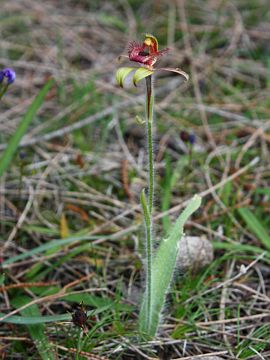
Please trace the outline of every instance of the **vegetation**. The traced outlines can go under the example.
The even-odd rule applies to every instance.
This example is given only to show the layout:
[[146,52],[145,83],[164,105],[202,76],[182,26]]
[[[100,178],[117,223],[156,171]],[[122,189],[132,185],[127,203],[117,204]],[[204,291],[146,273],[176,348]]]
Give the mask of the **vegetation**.
[[[226,2],[210,1],[142,1],[137,0],[92,2],[88,0],[35,2],[10,0],[1,2],[0,26],[1,34],[0,69],[14,69],[17,79],[1,90],[0,111],[0,194],[1,262],[0,285],[0,351],[2,358],[27,359],[195,359],[208,354],[219,356],[223,359],[266,359],[270,356],[269,294],[270,250],[269,215],[269,95],[270,77],[269,44],[269,3],[263,0]],[[157,335],[150,341],[140,338],[137,325],[144,291],[144,235],[140,196],[142,189],[148,187],[146,143],[141,116],[144,108],[145,88],[141,80],[136,88],[126,78],[124,91],[115,83],[115,72],[119,68],[118,55],[126,53],[130,40],[140,41],[144,33],[156,34],[162,48],[170,48],[169,52],[158,61],[161,68],[179,67],[190,75],[188,83],[172,72],[155,73],[155,135],[154,142],[156,173],[155,200],[152,211],[156,239],[169,235],[176,220],[194,194],[202,196],[202,204],[186,224],[185,234],[199,237],[206,236],[215,249],[214,261],[199,270],[196,263],[189,269],[179,268],[175,273]],[[154,300],[160,303],[160,297],[155,295]]]

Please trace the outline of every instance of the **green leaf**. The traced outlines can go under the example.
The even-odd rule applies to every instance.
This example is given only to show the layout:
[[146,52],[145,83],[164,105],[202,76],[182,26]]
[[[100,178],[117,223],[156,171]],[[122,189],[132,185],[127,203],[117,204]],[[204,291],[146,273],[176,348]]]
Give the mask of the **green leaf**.
[[123,84],[125,79],[131,71],[135,69],[136,68],[130,67],[122,67],[118,69],[116,73],[116,80],[119,85],[119,86],[123,87]]
[[83,302],[84,305],[94,307],[98,309],[116,309],[127,312],[127,311],[131,311],[133,309],[131,305],[122,303],[110,298],[106,297],[102,297],[94,295],[88,294],[80,293],[78,294],[70,294],[64,297],[64,301],[71,302],[75,302],[79,304]]
[[133,82],[136,87],[137,85],[137,83],[143,79],[153,74],[153,71],[150,70],[146,68],[142,67],[138,69],[137,69],[134,75],[133,76]]
[[[54,360],[55,358],[54,354],[50,345],[49,340],[45,333],[45,326],[42,322],[38,324],[28,324],[27,327],[30,335],[34,342],[39,354],[41,359],[46,360]],[[22,310],[21,309],[21,314],[30,317],[41,317],[40,311],[36,303]],[[29,297],[25,296],[18,297],[12,302],[15,307],[18,308],[22,306],[32,300]]]
[[4,285],[5,277],[5,273],[1,273],[3,274],[0,274],[0,286],[3,286]]
[[256,194],[267,195],[269,198],[270,196],[270,188],[256,188],[255,191]]
[[250,252],[256,254],[263,254],[264,252],[265,256],[266,259],[267,257],[269,262],[270,253],[269,252],[265,254],[265,250],[266,249],[264,249],[251,245],[237,243],[219,242],[214,242],[216,241],[212,242],[212,243],[214,250],[217,249],[219,250],[220,249],[237,253],[243,252],[241,253],[248,253]]
[[270,237],[266,229],[260,220],[247,208],[239,208],[238,211],[240,215],[248,227],[251,232],[256,235],[263,245],[269,250],[270,250]]
[[[64,321],[70,321],[72,317],[72,315],[68,314],[61,314],[63,315],[58,315],[50,316],[52,315],[46,316],[22,316],[14,315],[9,317],[5,319],[0,322],[21,325],[37,324]],[[0,317],[2,317],[6,314],[0,312]]]
[[39,108],[42,104],[46,95],[50,89],[53,83],[53,80],[49,80],[44,86],[36,97],[33,102],[29,107],[26,113],[22,119],[18,127],[13,135],[10,140],[0,160],[0,177],[2,176],[10,164],[22,138],[26,132],[30,124],[33,120]]
[[[201,196],[195,195],[188,204],[186,208],[178,218],[170,233],[168,238],[163,240],[157,251],[153,264],[152,275],[152,285],[151,306],[150,317],[147,316],[146,293],[144,297],[139,318],[140,330],[142,334],[147,334],[151,336],[155,335],[157,330],[161,315],[165,302],[166,295],[169,289],[170,285],[176,265],[177,257],[179,250],[179,242],[183,235],[184,224],[188,219],[199,207],[201,203]],[[147,322],[149,317],[149,323]]]
[[6,265],[11,264],[19,260],[22,260],[36,254],[50,250],[55,249],[59,249],[64,246],[78,242],[90,240],[95,240],[100,236],[78,236],[76,237],[72,237],[64,239],[55,239],[45,244],[39,246],[33,249],[27,251],[19,255],[17,255],[8,259],[4,261],[2,265],[5,269]]
[[[14,315],[0,321],[1,324],[1,322],[6,323],[10,323],[20,325],[41,324],[45,323],[49,323],[65,321],[71,321],[72,317],[72,314],[60,314],[62,315],[58,315],[36,316],[22,316]],[[87,315],[89,316],[93,316],[107,310],[112,307],[110,306],[112,305],[108,305],[101,308],[94,310],[87,311]],[[1,318],[6,315],[4,313],[0,313]]]

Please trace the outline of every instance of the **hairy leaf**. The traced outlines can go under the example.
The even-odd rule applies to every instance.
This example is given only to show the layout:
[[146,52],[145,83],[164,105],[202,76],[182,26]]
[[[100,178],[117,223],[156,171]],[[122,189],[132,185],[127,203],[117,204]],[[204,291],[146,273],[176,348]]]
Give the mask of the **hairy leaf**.
[[158,249],[153,263],[152,274],[152,283],[151,290],[152,288],[151,303],[150,316],[147,316],[146,297],[144,297],[139,320],[141,333],[149,335],[153,337],[156,333],[165,301],[165,298],[170,286],[176,265],[177,256],[179,251],[179,242],[183,235],[183,228],[185,223],[188,219],[199,207],[201,203],[201,197],[195,195],[188,204],[186,208],[178,218],[169,235],[169,237],[163,240]]

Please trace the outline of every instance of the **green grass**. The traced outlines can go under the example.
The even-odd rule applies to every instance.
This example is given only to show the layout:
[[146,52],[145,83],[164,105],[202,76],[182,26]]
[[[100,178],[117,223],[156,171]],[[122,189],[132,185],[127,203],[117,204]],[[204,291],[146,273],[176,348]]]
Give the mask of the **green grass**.
[[[211,108],[205,115],[218,149],[210,147],[202,125],[202,114],[198,109],[192,82],[157,94],[156,132],[155,146],[158,153],[156,199],[155,210],[157,215],[170,209],[170,213],[156,221],[156,238],[169,231],[179,213],[173,209],[184,201],[216,184],[250,163],[256,157],[261,158],[256,165],[203,198],[203,204],[184,231],[190,236],[207,236],[214,248],[215,256],[211,264],[201,269],[177,270],[174,276],[175,283],[170,291],[157,342],[140,343],[136,326],[143,292],[141,214],[138,209],[140,189],[146,186],[144,136],[134,118],[143,114],[142,101],[126,107],[126,102],[140,94],[141,88],[123,93],[113,82],[118,55],[124,53],[129,39],[139,40],[144,32],[151,32],[160,39],[161,48],[166,47],[168,29],[174,26],[168,19],[168,4],[164,1],[154,3],[131,0],[126,3],[78,1],[51,5],[37,1],[40,10],[26,9],[14,0],[1,4],[0,29],[3,40],[0,51],[1,69],[8,66],[16,69],[17,79],[0,102],[1,151],[0,158],[0,224],[1,242],[8,244],[1,255],[0,285],[0,318],[30,302],[37,301],[1,322],[2,353],[8,358],[39,359],[46,353],[47,358],[87,358],[79,351],[114,359],[134,359],[140,357],[136,348],[146,356],[158,357],[162,351],[165,359],[170,350],[173,358],[230,350],[233,355],[223,354],[224,359],[256,359],[259,354],[267,360],[269,353],[269,317],[245,319],[266,312],[266,302],[263,296],[269,293],[270,239],[269,224],[269,129],[265,128],[269,114],[269,66],[268,41],[262,28],[268,22],[268,4],[257,1],[236,1],[233,8],[225,1],[217,8],[210,2],[205,2],[203,9],[196,1],[185,2],[191,43],[203,104]],[[184,43],[184,34],[177,7],[173,47],[168,57],[163,57],[164,66],[178,66],[190,74],[190,62]],[[69,126],[120,102],[122,106],[113,113],[74,131],[44,141],[43,136]],[[188,155],[179,144],[179,134],[183,128],[196,134],[197,142],[190,163]],[[87,330],[83,331],[72,323],[73,311],[82,301],[89,317]],[[156,79],[155,89],[161,89],[176,78],[161,73]],[[123,185],[123,164],[124,159],[128,159],[127,177],[133,198],[129,198]],[[223,292],[225,282],[237,275],[254,261],[258,261],[247,273],[229,283]],[[23,137],[26,142],[31,137],[40,137],[35,145],[19,146]],[[69,236],[61,236],[61,218],[64,214]],[[120,142],[114,126],[118,120],[126,148]],[[237,39],[238,14],[244,25]],[[31,194],[33,198],[29,211],[24,213]],[[222,317],[233,322],[206,324],[219,321]],[[169,343],[172,338],[179,341],[174,343],[175,352]],[[11,242],[7,242],[14,228],[15,234]],[[227,111],[226,118],[219,110]],[[225,310],[221,306],[221,300],[225,302]]]
[[0,159],[0,177],[2,177],[4,173],[11,164],[13,157],[19,146],[20,142],[22,138],[25,134],[29,126],[34,119],[37,111],[44,101],[44,99],[51,87],[53,83],[52,79],[46,84],[37,96],[23,117],[14,134],[10,140],[9,139],[8,145],[2,155]]

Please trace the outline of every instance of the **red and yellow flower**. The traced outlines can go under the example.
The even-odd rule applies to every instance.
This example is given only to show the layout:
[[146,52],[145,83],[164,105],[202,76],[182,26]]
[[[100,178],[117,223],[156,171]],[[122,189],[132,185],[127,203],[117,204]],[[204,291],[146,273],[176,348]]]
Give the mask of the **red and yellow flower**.
[[145,38],[142,44],[135,41],[130,42],[128,49],[128,55],[120,55],[119,58],[120,59],[124,57],[129,59],[131,61],[136,62],[142,65],[140,68],[124,67],[118,69],[116,75],[116,79],[119,85],[123,87],[123,82],[125,78],[131,71],[136,70],[133,78],[133,82],[135,87],[139,81],[153,74],[157,70],[163,70],[173,72],[183,76],[188,80],[188,76],[185,72],[178,68],[155,68],[154,66],[158,60],[159,57],[167,53],[169,51],[168,47],[159,51],[158,48],[158,40],[153,35],[149,34],[145,34]]
[[159,56],[161,56],[170,50],[167,48],[160,51],[158,51],[158,42],[156,38],[152,35],[146,33],[144,43],[142,44],[136,42],[132,42],[129,44],[128,55],[130,61],[133,61],[138,62],[149,68],[149,70],[153,70],[153,66],[157,61]]

